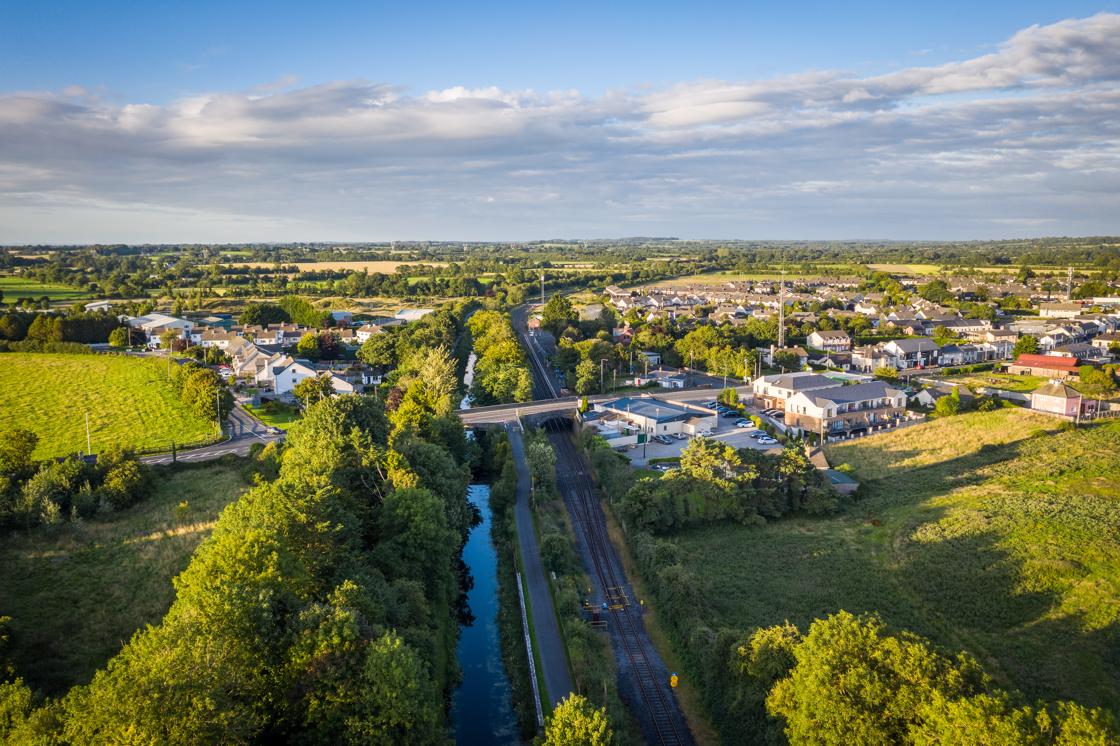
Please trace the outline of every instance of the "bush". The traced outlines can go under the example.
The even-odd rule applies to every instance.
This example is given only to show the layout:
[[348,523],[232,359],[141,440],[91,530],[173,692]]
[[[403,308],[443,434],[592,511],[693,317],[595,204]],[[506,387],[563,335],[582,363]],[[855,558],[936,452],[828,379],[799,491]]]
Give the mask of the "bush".
[[114,510],[120,510],[136,503],[147,494],[149,485],[142,466],[134,459],[120,463],[107,471],[101,486],[101,493]]

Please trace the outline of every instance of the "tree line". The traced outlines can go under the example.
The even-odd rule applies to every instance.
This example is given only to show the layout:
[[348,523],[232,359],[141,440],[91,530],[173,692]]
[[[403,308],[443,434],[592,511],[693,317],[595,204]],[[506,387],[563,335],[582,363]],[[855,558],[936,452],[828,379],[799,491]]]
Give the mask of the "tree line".
[[397,381],[404,393],[394,405],[351,394],[311,404],[282,447],[270,444],[260,455],[259,483],[223,512],[214,529],[176,581],[177,597],[160,624],[139,631],[89,684],[76,687],[59,699],[41,701],[16,676],[0,689],[0,739],[14,744],[56,741],[79,744],[128,741],[179,744],[208,742],[435,743],[446,739],[446,696],[456,679],[454,651],[460,586],[459,552],[475,516],[465,497],[472,449],[452,412],[458,387],[455,362],[445,347],[417,350]]

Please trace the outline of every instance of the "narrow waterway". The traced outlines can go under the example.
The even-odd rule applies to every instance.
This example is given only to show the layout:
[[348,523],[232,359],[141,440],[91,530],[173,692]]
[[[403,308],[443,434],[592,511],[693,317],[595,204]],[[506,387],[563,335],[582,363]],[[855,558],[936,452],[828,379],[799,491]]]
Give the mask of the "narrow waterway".
[[498,624],[497,554],[491,540],[490,488],[486,485],[470,485],[469,499],[479,510],[482,520],[472,531],[463,550],[463,560],[470,570],[474,583],[467,599],[474,623],[461,629],[456,653],[462,672],[462,682],[454,694],[452,712],[457,744],[518,744],[518,725],[512,705],[510,684],[501,658]]

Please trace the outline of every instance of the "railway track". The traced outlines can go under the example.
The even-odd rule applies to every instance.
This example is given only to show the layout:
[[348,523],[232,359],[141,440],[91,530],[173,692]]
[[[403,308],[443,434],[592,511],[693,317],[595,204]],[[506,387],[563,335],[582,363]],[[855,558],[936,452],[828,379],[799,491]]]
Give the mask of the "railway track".
[[590,475],[582,456],[566,432],[551,428],[550,439],[557,452],[557,477],[561,492],[569,497],[568,504],[577,530],[581,534],[592,564],[592,569],[610,613],[608,624],[613,625],[612,636],[628,667],[638,702],[636,716],[647,724],[648,735],[654,736],[658,744],[692,744],[692,738],[668,686],[667,676],[644,630],[640,615],[634,611],[626,592],[627,584],[606,532],[603,516],[591,485]]

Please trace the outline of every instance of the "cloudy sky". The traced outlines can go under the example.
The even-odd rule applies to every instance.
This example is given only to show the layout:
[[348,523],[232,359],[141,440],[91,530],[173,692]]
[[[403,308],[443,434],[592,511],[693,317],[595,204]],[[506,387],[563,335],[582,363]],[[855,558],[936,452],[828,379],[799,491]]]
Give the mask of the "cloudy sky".
[[614,4],[607,10],[571,1],[542,12],[524,4],[339,4],[238,6],[194,2],[187,14],[151,7],[160,3],[6,3],[0,11],[0,243],[147,242],[436,239],[488,240],[646,235],[763,239],[881,238],[948,239],[1120,233],[1120,7],[1074,2],[945,3],[915,12],[899,3],[803,3],[759,10],[750,3]]

